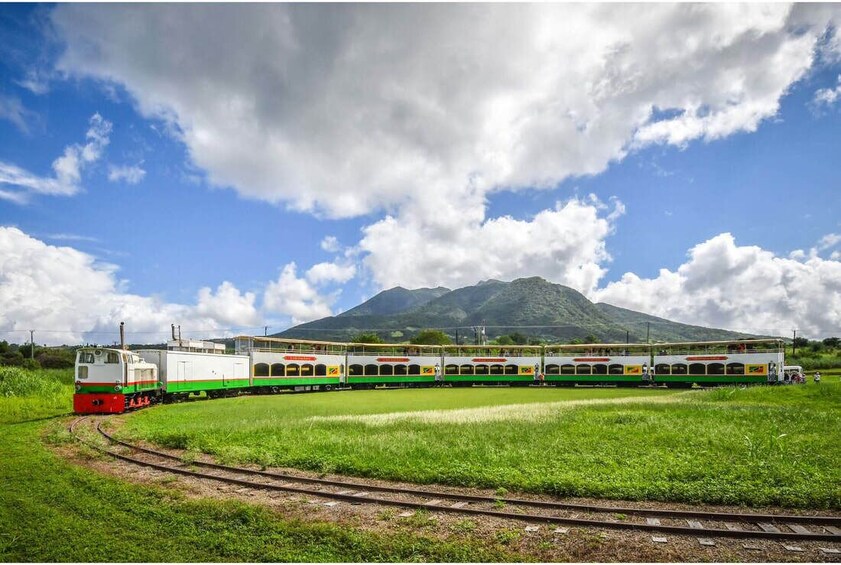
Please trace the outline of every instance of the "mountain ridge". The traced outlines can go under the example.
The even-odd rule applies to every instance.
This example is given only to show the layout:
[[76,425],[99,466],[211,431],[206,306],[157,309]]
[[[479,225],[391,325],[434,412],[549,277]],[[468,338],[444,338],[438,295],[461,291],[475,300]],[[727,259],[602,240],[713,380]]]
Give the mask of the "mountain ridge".
[[359,333],[376,333],[385,341],[405,341],[423,329],[440,329],[452,337],[462,337],[471,326],[485,326],[488,339],[515,332],[548,342],[562,342],[594,336],[600,341],[613,343],[656,341],[700,341],[752,337],[742,333],[675,322],[605,303],[594,303],[572,288],[549,282],[540,277],[528,277],[506,282],[491,279],[475,285],[452,290],[441,287],[410,290],[398,287],[382,291],[367,301],[341,314],[301,324],[275,335],[277,337],[345,341]]

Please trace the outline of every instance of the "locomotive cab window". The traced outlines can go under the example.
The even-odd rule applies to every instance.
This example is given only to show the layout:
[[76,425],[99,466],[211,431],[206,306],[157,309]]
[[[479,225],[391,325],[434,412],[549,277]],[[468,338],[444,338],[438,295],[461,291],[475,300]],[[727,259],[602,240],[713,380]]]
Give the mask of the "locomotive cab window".
[[105,363],[112,364],[120,363],[119,362],[119,354],[116,352],[112,351],[108,351],[106,354]]
[[88,351],[84,351],[79,354],[79,363],[88,364],[92,364],[95,362],[95,358],[93,352]]

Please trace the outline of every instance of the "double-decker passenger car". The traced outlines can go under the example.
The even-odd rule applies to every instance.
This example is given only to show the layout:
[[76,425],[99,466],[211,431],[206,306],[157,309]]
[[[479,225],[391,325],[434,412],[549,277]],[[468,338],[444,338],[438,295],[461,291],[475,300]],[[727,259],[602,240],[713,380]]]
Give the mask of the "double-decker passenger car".
[[300,390],[329,390],[345,383],[346,345],[342,343],[260,337],[240,336],[235,339],[235,349],[238,354],[250,356],[253,384],[260,392],[276,392],[285,388],[296,388]]
[[541,370],[542,346],[525,346],[449,345],[443,347],[444,376],[443,381],[458,386],[470,386],[474,384],[515,384],[526,385],[533,382]]
[[581,345],[553,345],[544,347],[544,360],[545,382],[562,386],[573,386],[577,384],[589,384],[598,385],[615,384],[619,386],[637,386],[650,383],[651,370],[650,346],[645,344],[583,344]]
[[690,387],[694,384],[706,386],[733,384],[756,384],[769,383],[774,384],[782,380],[782,370],[784,366],[784,351],[782,339],[754,339],[752,340],[704,342],[668,343],[652,345],[652,354],[657,381],[669,386]]
[[433,384],[440,375],[441,347],[433,345],[389,344],[372,344],[352,343],[347,345],[348,385],[361,388],[369,388],[379,384],[398,384],[412,386]]

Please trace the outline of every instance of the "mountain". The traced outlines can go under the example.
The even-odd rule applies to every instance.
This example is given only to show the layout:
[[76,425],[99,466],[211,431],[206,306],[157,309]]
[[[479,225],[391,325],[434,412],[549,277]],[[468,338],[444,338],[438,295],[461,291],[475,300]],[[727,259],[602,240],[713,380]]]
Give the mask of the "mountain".
[[595,336],[600,342],[645,342],[647,331],[652,341],[682,341],[745,338],[746,334],[678,323],[604,303],[594,304],[578,291],[562,285],[551,283],[538,276],[506,282],[491,279],[469,287],[452,290],[444,288],[409,290],[399,287],[384,291],[362,304],[342,314],[299,325],[275,336],[279,337],[344,341],[361,332],[375,332],[386,341],[405,341],[423,328],[441,329],[453,337],[473,336],[471,326],[485,326],[488,339],[515,332],[551,342],[563,342]]
[[402,287],[397,287],[381,292],[364,303],[336,316],[339,317],[362,316],[371,315],[389,315],[404,312],[420,306],[451,291],[445,287],[431,288],[424,288],[413,290],[408,290]]

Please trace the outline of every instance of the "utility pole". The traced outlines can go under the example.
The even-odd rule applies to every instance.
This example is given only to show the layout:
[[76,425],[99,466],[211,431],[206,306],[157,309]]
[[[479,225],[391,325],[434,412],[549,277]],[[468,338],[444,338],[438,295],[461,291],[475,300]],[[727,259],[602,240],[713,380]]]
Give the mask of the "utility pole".
[[456,328],[455,333],[455,339],[456,345],[460,345],[459,340],[459,335],[458,328]]
[[31,358],[34,359],[34,330],[30,330],[30,344],[31,348],[30,352],[31,354]]
[[629,330],[626,330],[626,344],[629,344]]
[[796,351],[796,329],[793,329],[793,335],[792,352],[792,356],[794,356]]
[[650,320],[647,324],[646,343],[650,343],[650,338],[649,340],[650,332]]
[[269,326],[264,326],[264,336],[267,336],[267,331]]

